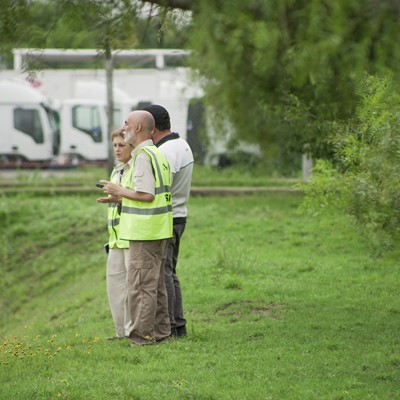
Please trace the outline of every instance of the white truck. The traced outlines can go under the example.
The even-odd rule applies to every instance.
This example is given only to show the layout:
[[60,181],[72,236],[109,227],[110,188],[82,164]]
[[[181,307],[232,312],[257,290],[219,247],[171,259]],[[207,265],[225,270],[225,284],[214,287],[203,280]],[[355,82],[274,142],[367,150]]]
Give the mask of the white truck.
[[[36,74],[34,83],[37,91],[52,99],[59,112],[61,137],[60,142],[60,159],[68,160],[72,156],[74,160],[105,161],[108,157],[108,140],[109,134],[107,125],[105,72],[101,70],[82,69],[78,70],[58,70],[44,69]],[[186,138],[188,119],[189,100],[186,94],[186,69],[170,69],[166,70],[150,69],[137,69],[133,70],[114,70],[113,98],[114,102],[114,128],[122,127],[127,114],[134,109],[140,109],[151,103],[161,104],[170,112],[173,130],[179,132],[182,137]],[[21,73],[27,79],[27,74]]]
[[57,114],[46,97],[35,89],[28,83],[19,79],[6,79],[0,81],[0,160],[3,162],[18,162],[29,161],[48,162],[59,153],[59,131],[57,125]]
[[[151,103],[163,105],[169,112],[171,117],[172,130],[177,132],[188,141],[192,148],[197,162],[220,166],[229,155],[228,144],[230,134],[228,128],[217,134],[208,122],[210,113],[203,105],[202,100],[203,94],[199,84],[191,79],[192,72],[188,67],[180,66],[190,52],[177,49],[140,49],[138,50],[114,50],[113,55],[114,60],[144,66],[126,69],[114,68],[113,75],[114,119],[116,127],[122,126],[125,116],[133,109],[141,108]],[[34,84],[36,90],[57,105],[60,117],[60,160],[64,156],[73,156],[75,160],[108,160],[107,144],[109,135],[106,114],[106,71],[102,68],[98,69],[78,68],[88,62],[98,61],[102,51],[91,49],[14,49],[14,70],[0,70],[0,80],[14,75],[27,80]],[[77,69],[52,69],[44,68],[36,72],[29,70],[32,60],[49,66],[53,62],[76,62]],[[259,153],[259,149],[255,149],[249,148],[250,153]],[[0,125],[0,138],[4,135]],[[0,112],[0,120],[4,119]]]
[[[108,139],[105,94],[105,86],[102,82],[90,81],[77,81],[72,85],[74,97],[61,99],[50,96],[42,90],[41,85],[33,84],[20,76],[0,80],[0,161],[2,165],[13,164],[17,162],[52,162],[53,166],[58,163],[63,164],[78,160],[103,161],[108,159]],[[114,105],[114,117],[116,127],[122,126],[123,119],[126,114],[137,106],[137,102],[115,87],[114,96],[117,100]]]
[[[60,115],[61,140],[60,151],[61,156],[72,158],[76,160],[103,161],[107,160],[108,154],[108,140],[109,136],[106,109],[106,86],[102,82],[94,81],[78,81],[73,84],[74,90],[74,97],[65,99],[60,101],[60,107],[59,111]],[[133,109],[137,106],[137,101],[131,98],[124,92],[114,87],[113,94],[114,100],[114,128],[122,127],[124,117]]]

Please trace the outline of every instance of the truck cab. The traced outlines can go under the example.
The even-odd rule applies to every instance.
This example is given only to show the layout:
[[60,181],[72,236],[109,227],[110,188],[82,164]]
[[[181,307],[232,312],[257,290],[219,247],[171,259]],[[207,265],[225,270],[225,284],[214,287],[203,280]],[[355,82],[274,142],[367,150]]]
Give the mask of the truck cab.
[[28,161],[49,161],[59,153],[59,130],[57,124],[58,117],[57,112],[53,109],[45,96],[32,87],[29,83],[22,80],[9,79],[0,81],[0,157],[3,162]]
[[[111,132],[108,132],[108,127],[106,95],[106,87],[104,83],[93,81],[79,81],[75,83],[74,93],[74,97],[62,100],[60,103],[61,139],[61,154],[69,159],[76,161],[84,160],[87,161],[106,161],[108,158],[108,149]],[[128,113],[137,107],[137,101],[127,96],[125,92],[114,88],[113,94],[114,100],[114,129],[123,126],[124,119]]]

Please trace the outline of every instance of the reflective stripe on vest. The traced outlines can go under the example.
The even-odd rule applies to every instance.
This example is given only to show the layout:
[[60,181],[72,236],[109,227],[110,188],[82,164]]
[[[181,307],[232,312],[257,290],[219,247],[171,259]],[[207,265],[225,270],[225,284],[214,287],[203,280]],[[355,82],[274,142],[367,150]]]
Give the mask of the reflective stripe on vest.
[[[155,178],[155,196],[152,202],[142,202],[123,198],[120,226],[120,236],[127,240],[136,240],[140,241],[165,239],[172,237],[172,201],[170,189],[172,177],[168,161],[164,155],[153,145],[144,147],[142,151],[148,155],[152,164]],[[133,162],[129,172],[131,188],[134,174],[134,164]]]
[[[107,221],[109,236],[109,248],[129,248],[129,241],[121,239],[120,240],[119,233],[120,216],[118,212],[118,203],[108,203],[108,221]],[[118,184],[119,178],[118,176],[119,172],[114,169],[111,174],[110,181]],[[123,176],[121,184],[123,185],[126,179],[127,172]]]

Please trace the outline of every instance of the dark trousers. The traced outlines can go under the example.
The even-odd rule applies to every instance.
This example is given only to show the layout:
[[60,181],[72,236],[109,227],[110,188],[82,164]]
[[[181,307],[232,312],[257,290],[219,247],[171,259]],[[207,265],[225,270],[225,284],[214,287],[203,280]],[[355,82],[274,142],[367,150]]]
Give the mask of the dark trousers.
[[171,328],[180,328],[185,327],[186,321],[184,317],[181,288],[178,276],[176,271],[178,260],[180,241],[185,229],[186,223],[181,224],[173,224],[173,237],[168,240],[167,250],[167,254],[165,262],[165,281],[168,297],[168,309]]

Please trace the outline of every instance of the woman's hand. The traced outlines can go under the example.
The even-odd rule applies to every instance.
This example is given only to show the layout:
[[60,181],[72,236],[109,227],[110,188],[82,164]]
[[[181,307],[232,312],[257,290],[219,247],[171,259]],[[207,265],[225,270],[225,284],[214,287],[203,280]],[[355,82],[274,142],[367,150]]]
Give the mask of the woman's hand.
[[121,201],[122,200],[118,197],[114,196],[106,196],[108,197],[103,197],[96,199],[96,202],[101,203],[120,203]]

